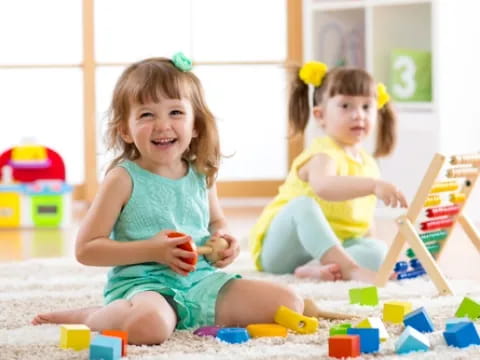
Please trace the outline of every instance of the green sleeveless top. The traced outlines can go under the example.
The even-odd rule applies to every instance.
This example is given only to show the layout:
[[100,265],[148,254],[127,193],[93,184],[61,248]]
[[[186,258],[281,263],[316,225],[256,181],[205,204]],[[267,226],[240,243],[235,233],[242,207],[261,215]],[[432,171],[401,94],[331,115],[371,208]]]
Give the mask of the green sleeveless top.
[[[200,174],[190,165],[186,176],[180,179],[169,179],[150,172],[130,161],[126,161],[118,165],[129,173],[133,186],[130,198],[122,210],[113,228],[111,238],[117,241],[146,241],[162,230],[171,229],[190,235],[197,245],[202,245],[210,238],[209,225],[209,213],[208,192],[205,176]],[[118,266],[111,269],[108,275],[108,281],[104,290],[105,302],[108,303],[114,300],[127,297],[133,288],[148,288],[157,289],[164,293],[170,293],[178,291],[185,291],[217,270],[200,255],[195,271],[186,276],[182,276],[172,271],[169,267],[155,262]]]

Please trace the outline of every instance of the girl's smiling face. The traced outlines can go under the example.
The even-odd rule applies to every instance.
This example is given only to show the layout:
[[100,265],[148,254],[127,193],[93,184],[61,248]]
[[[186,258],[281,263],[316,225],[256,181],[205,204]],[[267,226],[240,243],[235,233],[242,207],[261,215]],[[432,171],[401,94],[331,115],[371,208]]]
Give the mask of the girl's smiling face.
[[141,155],[139,161],[143,167],[153,172],[170,177],[179,177],[184,175],[185,166],[182,160],[183,155],[188,148],[193,137],[197,136],[194,126],[194,115],[192,105],[188,99],[171,99],[160,95],[158,102],[147,101],[143,104],[132,104],[128,119],[128,128],[121,132],[123,140],[128,143],[134,143]]

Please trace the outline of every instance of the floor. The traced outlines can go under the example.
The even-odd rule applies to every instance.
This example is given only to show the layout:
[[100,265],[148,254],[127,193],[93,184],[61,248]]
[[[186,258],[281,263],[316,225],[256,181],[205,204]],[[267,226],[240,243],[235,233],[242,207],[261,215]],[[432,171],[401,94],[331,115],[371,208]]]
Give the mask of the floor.
[[[69,256],[73,256],[75,237],[79,223],[85,211],[85,206],[78,203],[75,207],[74,223],[71,227],[64,229],[46,229],[0,230],[0,262],[19,261],[34,258],[51,258]],[[454,230],[453,235],[448,242],[439,261],[440,268],[449,278],[480,280],[480,255],[463,231],[457,226]],[[227,201],[224,210],[229,220],[232,232],[237,236],[243,249],[247,249],[247,238],[249,230],[254,223],[262,210],[262,206],[258,204],[252,205],[237,202],[233,204]],[[384,240],[387,244],[392,241],[396,233],[396,225],[392,219],[382,218],[376,220],[376,230],[377,238]],[[476,228],[480,229],[479,223]]]

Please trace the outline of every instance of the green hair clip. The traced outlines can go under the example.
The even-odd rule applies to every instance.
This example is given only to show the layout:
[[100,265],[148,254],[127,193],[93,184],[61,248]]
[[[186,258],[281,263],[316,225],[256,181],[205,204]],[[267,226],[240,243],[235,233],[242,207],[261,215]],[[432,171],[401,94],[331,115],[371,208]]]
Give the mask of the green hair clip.
[[186,71],[190,71],[192,68],[192,61],[181,52],[178,52],[173,55],[171,60],[175,67],[181,71],[186,72]]

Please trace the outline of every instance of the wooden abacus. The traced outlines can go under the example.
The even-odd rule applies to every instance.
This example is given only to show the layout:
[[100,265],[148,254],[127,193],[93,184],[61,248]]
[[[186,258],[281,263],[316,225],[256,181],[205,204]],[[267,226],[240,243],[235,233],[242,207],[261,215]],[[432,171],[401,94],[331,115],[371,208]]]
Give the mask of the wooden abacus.
[[[397,219],[399,230],[388,252],[384,262],[378,272],[375,284],[380,287],[385,286],[391,274],[395,264],[406,241],[412,248],[407,250],[407,256],[412,257],[416,256],[442,295],[453,294],[453,290],[439,268],[435,260],[439,258],[447,241],[451,236],[454,225],[458,222],[477,249],[480,253],[480,235],[466,215],[463,214],[463,209],[480,174],[480,154],[456,155],[452,156],[448,159],[443,155],[436,153],[406,214]],[[428,219],[433,219],[420,222],[418,232],[414,225],[421,213],[423,208],[427,208],[425,214]],[[440,182],[436,180],[450,159],[445,175],[449,180]],[[449,193],[449,205],[437,207],[442,203],[441,193]]]

